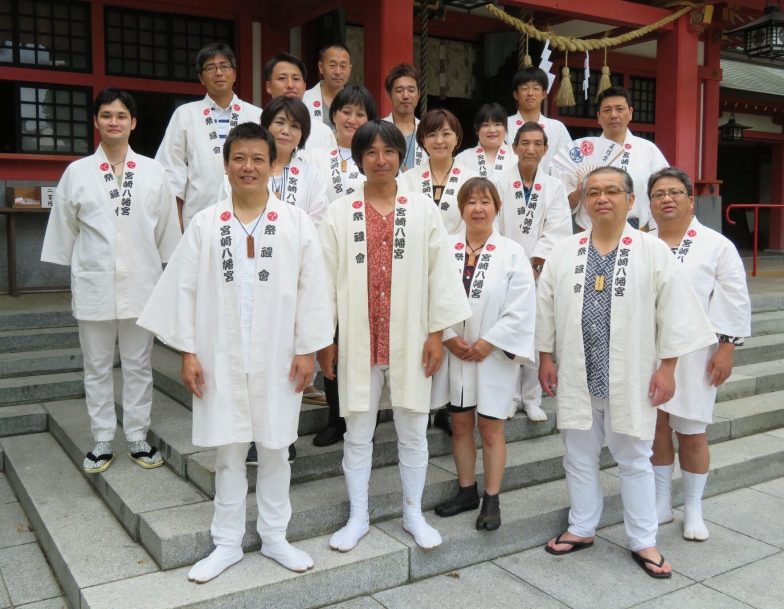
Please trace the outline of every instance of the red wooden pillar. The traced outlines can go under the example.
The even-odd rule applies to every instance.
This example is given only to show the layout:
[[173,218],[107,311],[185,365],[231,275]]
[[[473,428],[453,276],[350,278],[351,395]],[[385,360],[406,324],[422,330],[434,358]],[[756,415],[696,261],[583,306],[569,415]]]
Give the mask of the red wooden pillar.
[[413,0],[377,0],[365,4],[364,34],[365,66],[364,82],[378,103],[380,116],[384,116],[391,112],[391,104],[384,88],[384,78],[391,68],[402,62],[413,63]]
[[[275,28],[271,23],[268,17],[262,24],[261,30],[262,68],[266,61],[281,52],[289,52],[290,44],[290,36],[288,28]],[[265,89],[262,76],[263,103],[266,104],[270,98]],[[247,84],[250,88],[252,81]],[[251,91],[249,90],[249,100]]]
[[[771,198],[770,202],[774,204],[784,204],[784,144],[779,143],[772,146],[771,179]],[[770,217],[769,240],[768,248],[772,250],[784,250],[784,210],[774,208],[770,210]]]
[[698,55],[698,32],[689,26],[688,17],[682,17],[675,22],[673,31],[663,32],[659,35],[657,46],[656,101],[656,115],[657,119],[656,142],[670,163],[682,169],[693,176],[696,174],[700,124],[699,125]]
[[717,173],[717,163],[719,136],[718,127],[720,115],[720,84],[722,77],[720,62],[721,44],[721,30],[712,28],[705,33],[704,48],[704,66],[701,70],[703,88],[701,173],[694,178],[709,185],[715,184],[715,191],[708,194],[718,194]]

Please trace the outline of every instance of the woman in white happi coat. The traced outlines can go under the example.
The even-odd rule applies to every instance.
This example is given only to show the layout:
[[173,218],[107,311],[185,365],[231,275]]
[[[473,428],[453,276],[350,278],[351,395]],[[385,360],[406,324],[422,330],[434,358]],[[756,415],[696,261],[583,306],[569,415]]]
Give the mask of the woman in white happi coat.
[[183,383],[193,394],[193,443],[198,446],[217,447],[215,509],[211,530],[216,549],[192,568],[187,577],[196,582],[208,581],[242,558],[242,540],[245,533],[247,483],[245,462],[249,441],[255,440],[259,453],[256,493],[259,515],[257,525],[264,555],[295,571],[305,571],[314,565],[310,556],[286,542],[286,529],[290,518],[288,446],[296,440],[302,390],[314,374],[314,352],[332,342],[329,308],[325,298],[324,265],[316,230],[304,210],[281,201],[268,191],[269,170],[275,159],[274,138],[256,123],[244,123],[231,131],[225,145],[225,167],[232,183],[232,196],[199,213],[189,226],[138,322],[183,354]]
[[718,337],[719,343],[679,358],[676,370],[676,391],[673,398],[659,408],[652,460],[656,477],[657,509],[660,524],[673,521],[671,486],[674,464],[673,429],[678,437],[679,462],[682,474],[684,503],[683,534],[685,539],[701,541],[710,537],[702,518],[702,495],[708,474],[710,458],[705,429],[712,420],[717,388],[731,375],[735,346],[743,344],[743,338],[750,335],[750,302],[743,263],[734,245],[725,237],[700,223],[694,215],[693,185],[687,173],[671,166],[654,173],[649,181],[649,195],[653,217],[658,227],[652,234],[662,239],[672,250],[689,279]]
[[377,107],[371,94],[364,86],[348,85],[336,95],[329,110],[330,117],[334,124],[337,143],[337,148],[314,150],[310,152],[310,160],[318,167],[325,182],[327,195],[330,203],[341,197],[350,195],[356,191],[365,178],[359,169],[351,154],[351,144],[355,133],[362,125],[377,118]]
[[66,169],[57,187],[41,254],[41,261],[70,266],[73,315],[78,320],[80,344],[84,358],[86,402],[95,446],[84,460],[83,468],[86,473],[98,473],[107,469],[113,461],[112,443],[117,425],[112,375],[115,347],[118,340],[123,377],[123,426],[130,454],[136,463],[146,468],[164,465],[160,454],[145,441],[152,402],[152,372],[151,368],[152,334],[136,325],[136,320],[180,237],[176,200],[169,189],[165,169],[154,160],[135,153],[128,145],[129,135],[136,125],[136,105],[129,93],[110,87],[98,94],[94,106],[94,123],[102,140],[94,154],[71,163]]
[[426,522],[422,514],[421,504],[428,464],[426,432],[431,390],[431,377],[439,367],[443,358],[442,331],[471,315],[448,249],[447,236],[436,209],[424,196],[399,188],[396,178],[405,150],[404,137],[394,125],[377,119],[358,129],[351,148],[368,181],[351,196],[342,198],[331,205],[320,229],[334,326],[339,325],[339,343],[319,352],[319,361],[325,376],[333,376],[336,360],[341,414],[346,418],[343,465],[350,502],[350,516],[346,525],[330,537],[330,547],[344,552],[352,549],[369,530],[368,491],[376,417],[383,385],[388,384],[398,441],[398,451],[403,492],[403,526],[421,548],[431,548],[441,544],[441,535]]
[[504,144],[507,137],[505,109],[499,104],[495,102],[482,105],[474,118],[474,126],[478,141],[478,146],[465,150],[456,156],[456,160],[482,177],[490,178],[505,170],[517,164],[517,158],[510,145]]
[[493,223],[502,202],[493,183],[484,178],[472,178],[464,184],[458,195],[458,202],[465,224],[465,231],[451,237],[449,242],[456,273],[462,276],[467,299],[472,311],[471,318],[444,331],[444,343],[449,351],[448,364],[450,402],[448,408],[453,424],[452,448],[457,469],[459,489],[456,496],[434,508],[439,516],[451,516],[479,506],[475,473],[476,449],[474,434],[477,419],[482,442],[485,488],[481,511],[476,522],[476,529],[496,530],[501,524],[499,497],[506,458],[504,421],[515,414],[513,399],[521,361],[534,362],[535,285],[528,259],[522,247],[494,231]]
[[432,200],[440,211],[442,219],[448,233],[452,234],[461,230],[462,220],[457,204],[457,194],[464,181],[478,175],[464,166],[455,157],[462,140],[462,129],[458,120],[452,113],[444,109],[435,109],[427,113],[421,120],[417,129],[417,141],[425,150],[430,158],[420,166],[405,172],[399,179],[401,188],[424,195]]

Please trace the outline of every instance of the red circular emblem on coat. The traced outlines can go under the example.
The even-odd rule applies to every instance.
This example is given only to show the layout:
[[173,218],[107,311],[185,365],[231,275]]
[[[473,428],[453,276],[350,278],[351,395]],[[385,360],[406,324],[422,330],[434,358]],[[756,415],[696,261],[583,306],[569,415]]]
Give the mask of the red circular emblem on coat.
[[628,237],[624,237],[622,241],[624,245],[630,245],[632,242],[632,238],[627,236]]
[[483,148],[482,147],[478,147],[476,150],[476,152],[480,154],[484,152]]
[[488,244],[485,248],[486,251],[493,251],[496,247],[496,246],[492,244]]
[[422,175],[423,180],[424,179],[428,179],[430,176],[430,175],[429,171],[425,171]]
[[456,250],[461,250],[464,248],[464,244],[462,242],[458,242],[454,246]]
[[523,123],[523,121],[519,119],[517,120],[516,121],[516,126],[520,127]]
[[534,184],[534,189],[538,191],[541,190],[541,184],[537,183]]
[[102,163],[100,166],[100,170],[103,171],[108,171],[110,167],[111,166],[107,163]]
[[336,156],[338,152],[336,149],[331,152],[332,157],[333,156]]
[[688,236],[694,238],[697,234],[696,230],[692,229],[690,229],[687,233]]
[[519,181],[515,181],[513,184],[513,186],[515,189],[519,189],[522,185],[523,184]]
[[235,111],[240,111],[241,107],[239,104],[235,104],[234,103],[233,108]]
[[452,174],[455,175],[459,175],[460,173],[460,169],[458,168],[453,168],[452,170]]
[[407,203],[407,199],[405,196],[401,196],[396,200],[401,204],[405,204]]
[[313,106],[317,108],[321,106],[321,102],[317,100],[316,99],[313,103]]
[[133,161],[128,161],[127,163],[127,167],[130,169],[134,169],[136,167],[136,163]]
[[210,110],[209,108],[205,108],[203,111],[204,116],[209,116],[210,112]]
[[592,142],[588,141],[585,141],[581,143],[580,149],[583,155],[587,156],[591,155],[594,151],[594,146]]
[[292,167],[291,166],[290,171],[293,175],[298,175],[299,173],[299,169],[296,167]]
[[586,244],[588,240],[587,237],[584,237],[580,239],[579,242],[580,245],[584,245]]
[[362,201],[358,201],[360,200],[353,202],[352,206],[354,209],[358,209],[362,207]]
[[539,127],[543,130],[545,129],[545,125],[541,123],[540,122]]
[[276,212],[272,211],[270,211],[267,215],[268,220],[273,221],[277,220],[278,216],[278,215]]
[[220,219],[225,222],[231,219],[231,214],[229,211],[225,211],[220,215]]
[[625,149],[630,150],[632,147],[632,145],[628,143],[627,142],[624,146]]

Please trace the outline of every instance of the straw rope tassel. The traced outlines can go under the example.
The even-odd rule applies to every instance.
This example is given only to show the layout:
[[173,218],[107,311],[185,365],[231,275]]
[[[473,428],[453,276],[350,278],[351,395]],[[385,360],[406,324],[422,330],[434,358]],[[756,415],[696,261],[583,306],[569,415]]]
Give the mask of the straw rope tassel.
[[421,8],[420,47],[420,71],[421,75],[420,90],[420,107],[422,115],[426,114],[428,110],[428,86],[430,74],[430,58],[428,46],[429,44],[429,8],[427,4],[423,4]]
[[607,47],[604,50],[604,63],[601,70],[601,76],[598,84],[596,93],[597,97],[604,91],[612,86],[611,79],[610,75],[611,75],[609,66],[607,64]]
[[559,89],[555,99],[556,104],[560,107],[572,107],[576,105],[573,89],[570,76],[570,70],[568,66],[568,50],[565,54],[564,65],[561,72],[561,81]]

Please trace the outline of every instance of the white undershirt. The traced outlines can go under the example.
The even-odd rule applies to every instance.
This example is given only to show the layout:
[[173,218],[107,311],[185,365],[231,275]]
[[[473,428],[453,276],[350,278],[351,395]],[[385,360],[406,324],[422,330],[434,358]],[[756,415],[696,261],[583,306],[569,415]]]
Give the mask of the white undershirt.
[[[238,237],[234,250],[235,270],[239,288],[240,324],[245,372],[249,374],[250,364],[251,340],[255,277],[256,259],[247,256],[247,235],[240,229],[237,233]],[[243,225],[249,235],[258,219],[258,217]],[[258,256],[258,226],[256,231],[253,235],[256,245],[256,252]]]

